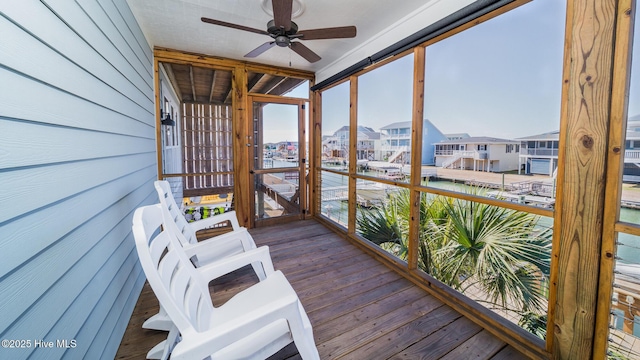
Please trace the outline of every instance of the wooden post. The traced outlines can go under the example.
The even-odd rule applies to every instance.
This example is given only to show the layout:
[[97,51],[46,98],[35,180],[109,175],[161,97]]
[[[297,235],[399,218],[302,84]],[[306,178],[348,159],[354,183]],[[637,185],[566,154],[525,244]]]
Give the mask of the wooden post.
[[[410,211],[408,242],[409,246],[407,262],[410,270],[416,269],[418,260],[420,229],[420,202],[421,192],[414,188],[421,185],[422,162],[422,147],[433,145],[429,144],[422,144],[424,120],[424,92],[425,70],[425,48],[420,46],[414,49],[413,99],[412,112],[413,116],[412,120],[411,157],[411,177],[410,181],[412,186],[410,193],[412,205]],[[414,144],[421,144],[422,146],[417,146]]]
[[556,203],[557,209],[554,218],[555,243],[552,255],[552,272],[551,300],[555,300],[555,306],[551,305],[550,343],[553,357],[557,359],[592,359],[599,271],[605,188],[606,163],[612,84],[615,19],[618,0],[569,0],[567,11],[564,82],[560,139],[560,145],[563,149],[559,155],[559,180],[563,185]]
[[[263,144],[263,119],[264,103],[255,104],[250,96],[247,102],[248,106],[248,124],[247,133],[249,136],[251,147],[247,146],[248,151],[249,171],[259,169],[263,169],[262,149],[254,149],[254,144]],[[252,186],[251,196],[255,196],[255,208],[251,217],[261,219],[265,216],[265,189],[264,185],[265,175],[252,174],[249,172],[249,183],[258,188]],[[254,162],[254,151],[256,150],[259,158],[258,167]],[[257,177],[260,181],[255,181]]]
[[[615,35],[615,49],[613,63],[614,72],[612,82],[611,112],[610,119],[609,142],[607,155],[606,196],[604,210],[602,245],[600,257],[599,289],[598,294],[593,359],[605,359],[608,345],[610,315],[613,293],[613,271],[615,264],[615,256],[617,234],[615,230],[615,224],[619,221],[622,178],[624,163],[627,112],[629,99],[627,95],[629,90],[631,63],[631,51],[633,39],[635,0],[621,0],[618,5]],[[640,49],[636,49],[636,54],[640,54]]]
[[322,111],[322,93],[318,91],[310,92],[310,103],[311,109],[309,110],[310,118],[310,133],[309,137],[310,143],[309,158],[309,183],[308,185],[310,192],[309,200],[310,202],[309,206],[310,216],[319,215],[321,212],[319,208],[321,205],[320,193],[321,195],[321,173],[320,169],[322,158],[322,128],[321,121]]
[[253,216],[250,213],[250,202],[254,201],[250,190],[249,157],[249,149],[246,145],[250,143],[249,133],[247,103],[248,99],[247,92],[247,75],[244,66],[236,66],[233,72],[232,81],[233,132],[234,136],[233,141],[234,171],[234,194],[235,208],[239,223],[243,226],[248,226],[252,225]]
[[306,119],[305,103],[301,102],[298,106],[298,131],[299,129],[298,138],[298,169],[299,173],[298,178],[299,200],[300,219],[305,219],[307,208],[308,210],[307,183],[305,179],[306,175],[306,166],[304,161],[310,161],[307,157],[307,140],[305,123]]
[[159,63],[156,58],[154,61],[154,88],[155,106],[156,140],[157,162],[157,176],[158,180],[163,180],[163,171],[162,134],[160,114],[158,110],[163,107],[160,97],[160,92]]
[[356,216],[357,196],[356,179],[354,175],[357,169],[356,153],[357,151],[357,125],[358,87],[358,76],[350,76],[350,120],[349,143],[349,166],[348,170],[350,175],[348,181],[348,188],[349,192],[348,201],[348,234],[355,234],[356,226]]

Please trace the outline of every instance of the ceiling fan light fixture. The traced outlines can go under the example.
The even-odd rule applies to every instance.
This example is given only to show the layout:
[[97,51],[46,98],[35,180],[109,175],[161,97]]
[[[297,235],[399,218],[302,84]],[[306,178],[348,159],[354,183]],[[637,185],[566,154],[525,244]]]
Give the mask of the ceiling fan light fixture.
[[[305,9],[304,5],[303,0],[293,0],[292,7],[292,14],[291,18],[294,19],[300,16],[304,13]],[[259,0],[262,8],[265,13],[271,17],[274,17],[273,10],[272,0]]]
[[275,43],[280,47],[288,47],[290,43],[290,39],[286,36],[282,35],[275,37]]

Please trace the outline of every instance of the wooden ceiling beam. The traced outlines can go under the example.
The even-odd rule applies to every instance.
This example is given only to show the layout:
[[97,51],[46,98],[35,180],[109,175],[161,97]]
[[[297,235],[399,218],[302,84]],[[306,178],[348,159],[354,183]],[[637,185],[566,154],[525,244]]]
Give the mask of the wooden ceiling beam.
[[282,82],[278,85],[272,89],[271,88],[270,94],[277,95],[283,95],[283,94],[300,85],[301,83],[306,81],[305,79],[291,78],[287,78]]
[[271,74],[281,76],[291,76],[313,80],[316,76],[313,72],[288,68],[260,64],[243,61],[234,60],[200,54],[197,54],[176,50],[158,47],[154,47],[154,57],[160,61],[194,65],[205,67],[214,67],[220,69],[233,70],[237,65],[251,72]]
[[248,85],[248,92],[253,92],[254,88],[265,75],[266,74],[261,73],[257,73],[249,80]]
[[193,66],[190,65],[189,68],[190,77],[190,81],[192,93],[193,101],[196,102],[197,102],[197,100],[195,88],[195,83],[194,79]]
[[271,92],[283,83],[289,78],[286,77],[284,77],[280,79],[276,78],[266,86],[266,91],[262,92],[265,94],[271,94]]
[[215,70],[213,70],[212,78],[211,91],[210,89],[209,103],[212,103],[213,101],[214,92],[216,80],[217,75],[217,71]]
[[233,88],[231,83],[230,83],[227,90],[224,92],[223,103],[231,103],[232,91]]

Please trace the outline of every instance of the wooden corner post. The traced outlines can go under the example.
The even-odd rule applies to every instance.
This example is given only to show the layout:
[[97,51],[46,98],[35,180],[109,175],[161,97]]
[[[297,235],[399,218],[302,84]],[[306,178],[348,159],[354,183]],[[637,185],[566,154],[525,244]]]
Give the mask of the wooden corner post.
[[249,159],[247,147],[251,142],[248,126],[248,108],[247,79],[247,72],[244,66],[236,66],[233,72],[232,81],[232,96],[233,116],[232,120],[233,134],[234,181],[234,194],[235,208],[239,223],[243,226],[250,226],[253,219],[253,214],[250,214],[250,201],[253,201],[253,197],[250,191],[250,177],[248,163],[249,165]]
[[358,104],[358,76],[350,76],[350,121],[349,144],[349,172],[348,187],[349,191],[348,200],[348,227],[347,229],[349,234],[355,234],[357,213],[356,209],[357,203],[357,189],[356,178],[352,175],[356,173],[357,169],[356,163],[357,159],[356,155],[357,151],[357,136],[358,114],[357,110]]
[[558,194],[554,219],[554,248],[552,253],[553,269],[551,276],[549,346],[554,359],[592,359],[598,289],[599,269],[605,198],[606,161],[611,114],[610,109],[612,86],[617,0],[568,0],[565,53],[564,61],[562,107],[558,172],[558,183],[562,184]]
[[[421,185],[422,166],[422,147],[412,146],[411,157],[411,183],[412,187],[410,191],[411,205],[409,224],[409,249],[407,262],[409,270],[415,270],[418,266],[418,255],[419,251],[418,247],[420,234],[420,204],[421,192],[414,188]],[[418,45],[414,50],[413,95],[412,112],[413,116],[412,121],[412,134],[411,143],[426,146],[430,146],[430,144],[422,144],[423,134],[424,114],[424,92],[425,70],[425,55],[426,51],[424,47]]]

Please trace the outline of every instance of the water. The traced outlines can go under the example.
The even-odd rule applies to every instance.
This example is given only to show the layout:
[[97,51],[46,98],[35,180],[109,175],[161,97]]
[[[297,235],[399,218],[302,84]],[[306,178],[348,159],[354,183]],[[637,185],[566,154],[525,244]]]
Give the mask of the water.
[[[632,264],[640,264],[640,237],[623,233],[619,233],[618,240],[619,245],[616,254],[619,260],[619,261]],[[637,209],[621,208],[620,218],[624,221],[635,224],[640,224],[640,210]]]
[[[635,236],[623,233],[619,233],[618,240],[619,245],[617,251],[617,258],[622,262],[636,264],[640,264],[640,237]],[[323,214],[344,225],[347,225],[347,204],[343,201],[323,201],[320,209]],[[322,172],[323,187],[327,187],[348,186],[348,177],[332,173]],[[455,183],[448,181],[429,181],[428,186],[436,188],[464,192],[471,187],[460,183]],[[621,208],[621,212],[620,217],[623,221],[636,224],[640,224],[640,209]],[[541,216],[538,225],[549,228],[553,226],[553,218]]]
[[[640,237],[635,236],[623,233],[619,233],[618,238],[618,243],[621,243],[617,250],[617,256],[620,261],[627,263],[640,264]],[[429,186],[431,187],[443,189],[463,192],[469,188],[469,186],[463,184],[446,181],[429,181]],[[640,209],[621,208],[620,219],[626,222],[636,224],[640,224]],[[540,225],[549,228],[553,226],[553,219],[548,217],[541,216],[539,222]]]

